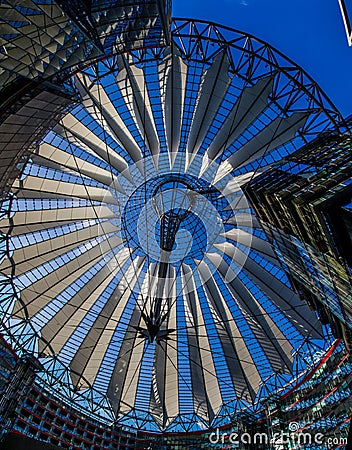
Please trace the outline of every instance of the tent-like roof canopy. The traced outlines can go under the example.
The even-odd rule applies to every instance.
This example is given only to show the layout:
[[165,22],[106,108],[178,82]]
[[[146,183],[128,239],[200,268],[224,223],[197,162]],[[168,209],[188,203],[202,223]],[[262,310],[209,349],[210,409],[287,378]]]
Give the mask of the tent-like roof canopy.
[[[103,399],[119,421],[172,430],[187,416],[199,427],[208,426],[234,401],[250,406],[259,401],[265,381],[278,374],[287,383],[292,378],[295,350],[309,342],[323,342],[323,334],[317,317],[293,291],[269,241],[246,199],[246,183],[336,121],[337,114],[315,84],[296,66],[266,44],[245,34],[203,23],[175,21],[172,45],[163,49],[145,50],[107,58],[77,73],[73,81],[82,99],[46,136],[24,168],[23,175],[13,185],[7,213],[0,222],[1,231],[7,234],[8,257],[1,262],[0,272],[10,280],[16,299],[8,306],[7,327],[13,338],[24,348],[31,346],[53,377],[66,367],[69,372],[64,389]],[[35,342],[27,339],[30,331],[36,335]]]

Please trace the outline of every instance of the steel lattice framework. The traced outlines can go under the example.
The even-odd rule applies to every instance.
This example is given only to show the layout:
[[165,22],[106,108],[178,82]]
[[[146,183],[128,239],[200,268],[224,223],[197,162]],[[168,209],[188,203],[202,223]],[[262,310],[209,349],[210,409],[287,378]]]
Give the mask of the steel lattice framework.
[[237,410],[261,408],[261,398],[288,386],[314,364],[316,351],[325,349],[329,343],[314,313],[297,297],[240,187],[329,127],[336,127],[342,118],[315,83],[300,68],[264,42],[240,32],[204,22],[176,19],[173,24],[172,41],[169,47],[138,50],[99,60],[73,75],[71,81],[82,99],[44,138],[13,185],[10,198],[4,202],[0,225],[2,233],[2,328],[17,351],[37,354],[45,368],[42,381],[66,399],[103,418],[150,430],[193,430],[230,421]]

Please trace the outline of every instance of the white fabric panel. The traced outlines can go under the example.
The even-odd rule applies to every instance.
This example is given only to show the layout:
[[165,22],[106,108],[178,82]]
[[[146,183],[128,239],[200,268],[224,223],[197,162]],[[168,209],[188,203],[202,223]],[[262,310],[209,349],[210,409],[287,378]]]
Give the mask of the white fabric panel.
[[221,195],[227,198],[237,194],[242,189],[242,185],[243,185],[250,181],[262,173],[262,170],[257,170],[255,171],[249,171],[245,174],[239,175],[235,177],[230,179],[225,186],[221,188]]
[[293,362],[293,347],[288,338],[283,333],[260,303],[245,285],[237,277],[229,283],[229,288],[242,312],[247,319],[248,323],[267,357],[274,370],[288,373],[292,372]]
[[[35,314],[92,266],[107,252],[112,248],[122,243],[122,241],[119,237],[115,236],[110,239],[99,244],[74,259],[33,283],[25,289],[21,291],[21,300],[26,306],[29,317],[31,317]],[[17,300],[12,314],[15,318],[16,316],[24,317],[26,315],[21,303]]]
[[239,191],[237,195],[233,195],[232,197],[233,199],[230,204],[224,209],[227,210],[232,210],[234,211],[242,209],[248,210],[249,208],[248,200],[247,199],[242,191]]
[[[321,328],[318,324],[315,313],[310,310],[306,303],[300,300],[293,290],[291,289],[253,260],[245,255],[241,254],[241,250],[237,247],[235,251],[239,255],[245,260],[243,269],[251,279],[277,307],[300,333],[310,335],[314,338],[321,339]],[[209,259],[223,271],[228,282],[234,278],[231,269],[223,259],[221,255],[213,253],[206,255]]]
[[109,267],[104,267],[75,295],[56,313],[42,329],[41,333],[43,340],[39,342],[39,351],[48,353],[46,342],[48,342],[55,354],[59,354],[62,348],[90,309],[95,303],[106,288],[113,279],[119,270],[118,266],[113,269]]
[[92,179],[109,186],[117,183],[117,179],[115,175],[99,166],[86,161],[78,157],[64,151],[47,143],[42,143],[39,148],[38,154],[40,158],[35,155],[32,158],[34,162],[38,161],[41,165],[45,165],[52,168],[52,163],[56,164],[59,167],[64,170],[66,168]]
[[268,98],[272,90],[273,82],[273,78],[269,77],[258,81],[254,86],[246,87],[228,115],[218,133],[214,138],[207,151],[207,155],[210,160],[214,160],[220,153],[228,148],[248,127],[251,123],[255,121],[268,106]]
[[87,93],[83,99],[83,103],[92,116],[101,124],[104,129],[109,129],[117,142],[128,152],[134,162],[139,161],[142,157],[141,150],[133,137],[128,127],[111,101],[105,90],[101,84],[97,83],[90,86],[90,80],[82,73],[77,76],[78,86],[81,90],[82,94]]
[[134,65],[130,65],[124,56],[120,56],[118,60],[119,72],[116,80],[120,90],[125,98],[126,104],[132,116],[135,120],[138,128],[142,137],[145,138],[146,143],[152,155],[158,155],[160,148],[159,139],[157,133],[151,103],[143,70]]
[[[218,268],[224,279],[227,279],[229,289],[233,293],[237,303],[253,332],[254,333],[272,365],[273,370],[278,370],[285,371],[287,367],[292,371],[292,355],[291,357],[292,346],[283,335],[258,301],[254,298],[250,292],[236,276],[228,280],[228,273],[229,267],[223,264]],[[228,242],[221,246],[221,250],[236,261],[236,252],[240,255],[239,258],[245,260],[242,252],[236,247]],[[283,351],[284,347],[288,352]],[[280,338],[280,342],[275,341]],[[276,333],[274,336],[272,330]],[[266,335],[262,333],[265,331]]]
[[12,266],[12,260],[16,265],[15,272],[16,276],[20,275],[65,253],[77,247],[83,243],[95,237],[117,231],[117,228],[109,222],[98,224],[51,239],[47,240],[25,247],[14,250],[11,260],[5,259],[0,266],[0,271],[9,275],[11,274]]
[[190,332],[194,332],[197,336],[200,356],[200,361],[202,366],[204,381],[204,386],[206,390],[207,398],[209,403],[210,409],[206,418],[208,421],[212,421],[213,416],[220,408],[223,403],[215,366],[209,340],[210,339],[207,334],[206,319],[204,317],[191,268],[187,264],[182,264],[184,279],[185,277],[185,292],[189,291],[194,293],[195,306],[192,310],[193,314],[193,328],[188,324],[190,327]]
[[168,54],[165,59],[164,63],[160,65],[159,72],[159,82],[161,86],[161,91],[163,107],[165,131],[170,159],[171,169],[179,147],[181,132],[181,127],[183,115],[185,86],[187,74],[187,67],[178,54],[178,50],[174,49],[173,54]]
[[[118,272],[129,256],[128,250],[123,249],[115,256],[120,264],[108,264],[98,271],[96,275],[89,280],[53,317],[42,329],[41,332],[44,342],[49,342],[55,353],[58,354],[86,314]],[[39,341],[39,348],[42,352],[46,345]]]
[[278,261],[274,251],[270,243],[267,241],[238,228],[233,228],[223,234],[226,238],[244,245],[256,251],[263,257],[268,260],[273,264],[280,265]]
[[238,168],[253,161],[274,149],[286,144],[294,138],[298,130],[303,127],[307,119],[307,113],[301,112],[292,114],[289,118],[277,118],[274,120],[232,155],[228,159],[228,163],[230,163],[233,168]]
[[[102,206],[93,206],[70,208],[63,208],[34,211],[20,211],[15,213],[12,218],[13,224],[14,225],[10,235],[15,236],[67,224],[73,222],[99,218],[101,220],[115,217],[115,214],[106,206]],[[10,226],[10,222],[9,219],[4,219],[0,221],[0,230],[6,233]]]
[[243,212],[236,212],[233,217],[232,217],[225,223],[230,224],[232,224],[236,226],[251,227],[256,228],[261,228],[259,222],[256,217],[252,214]]
[[[37,177],[28,175],[23,181],[15,181],[12,189],[19,198],[57,198],[74,197],[116,205],[119,203],[109,190],[97,187],[83,185]],[[22,189],[18,192],[16,191]]]
[[[165,425],[169,423],[171,419],[177,415],[179,406],[178,401],[178,375],[177,346],[175,343],[175,339],[177,339],[177,332],[171,332],[170,337],[171,341],[166,340],[165,344],[163,345],[165,362],[165,372],[163,377],[158,376],[158,370],[159,362],[156,360],[156,378],[159,391],[159,396],[162,400],[166,414],[165,421]],[[176,302],[174,302],[176,295],[176,276],[177,276],[175,268],[170,266],[167,275],[168,277],[165,283],[165,292],[167,296],[167,302],[165,302],[165,309],[161,312],[164,314],[168,311],[168,314],[161,329],[177,329]]]
[[[178,380],[179,376],[178,371],[178,361],[177,338],[177,306],[175,302],[170,309],[170,312],[168,320],[168,328],[174,330],[171,335],[171,343],[168,343],[167,348],[167,354],[168,358],[167,363],[165,377],[165,403],[168,419],[175,417],[179,411],[179,401]],[[173,298],[176,294],[176,282],[174,285]]]
[[230,63],[227,55],[224,50],[215,57],[210,68],[203,74],[193,117],[187,145],[187,151],[191,154],[197,153],[204,139],[209,128],[215,117],[219,107],[225,96],[228,88],[231,82],[228,72]]
[[232,379],[234,387],[239,398],[244,398],[248,401],[253,400],[255,395],[259,389],[261,378],[243,337],[222,294],[212,278],[210,272],[208,265],[203,260],[198,266],[199,272],[204,284],[209,301],[218,312],[220,320],[215,324],[220,338],[229,369],[229,372]]
[[120,405],[121,411],[125,410],[127,412],[125,408],[128,405],[133,405],[135,401],[139,378],[140,378],[140,372],[142,361],[144,354],[144,345],[145,343],[143,338],[137,336],[136,339],[135,345],[131,353],[129,363],[128,371],[125,378],[125,383],[126,389],[123,391],[121,400],[122,404]]
[[152,299],[155,295],[157,282],[158,263],[150,263],[145,276],[141,284],[140,290],[140,294],[137,299],[137,302],[139,306],[141,311],[150,311],[152,304]]
[[[115,411],[121,412],[129,410],[128,406],[133,407],[136,397],[130,398],[128,387],[126,384],[126,378],[129,371],[129,366],[131,358],[135,357],[134,352],[137,346],[143,346],[145,341],[145,340],[137,335],[136,330],[141,324],[141,315],[138,307],[135,305],[133,312],[128,324],[127,329],[118,354],[116,356],[116,363],[114,367],[112,375],[109,382],[108,391],[108,395]],[[145,392],[146,396],[148,397],[149,393]],[[122,397],[126,400],[122,402]]]
[[86,146],[95,154],[119,171],[122,172],[128,167],[126,161],[104,142],[71,114],[67,114],[62,120],[54,129],[56,133],[69,141],[75,142],[75,138],[82,142]]
[[[137,257],[131,264],[124,275],[122,286],[118,285],[114,292],[98,315],[94,323],[75,354],[73,359],[70,364],[71,369],[75,372],[71,377],[75,386],[79,385],[81,389],[93,384],[101,364],[102,360],[119,321],[125,309],[138,278],[141,271],[144,258]],[[127,376],[131,373],[132,368],[130,364]]]

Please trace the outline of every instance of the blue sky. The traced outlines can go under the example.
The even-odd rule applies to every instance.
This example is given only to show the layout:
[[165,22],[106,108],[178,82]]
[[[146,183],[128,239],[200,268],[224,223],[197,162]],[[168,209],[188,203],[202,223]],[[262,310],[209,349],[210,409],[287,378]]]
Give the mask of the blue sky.
[[292,1],[280,0],[173,0],[173,17],[187,17],[207,20],[232,27],[239,30],[244,31],[264,40],[282,52],[308,72],[321,87],[344,116],[352,114],[352,47],[348,46],[338,0],[298,0]]

